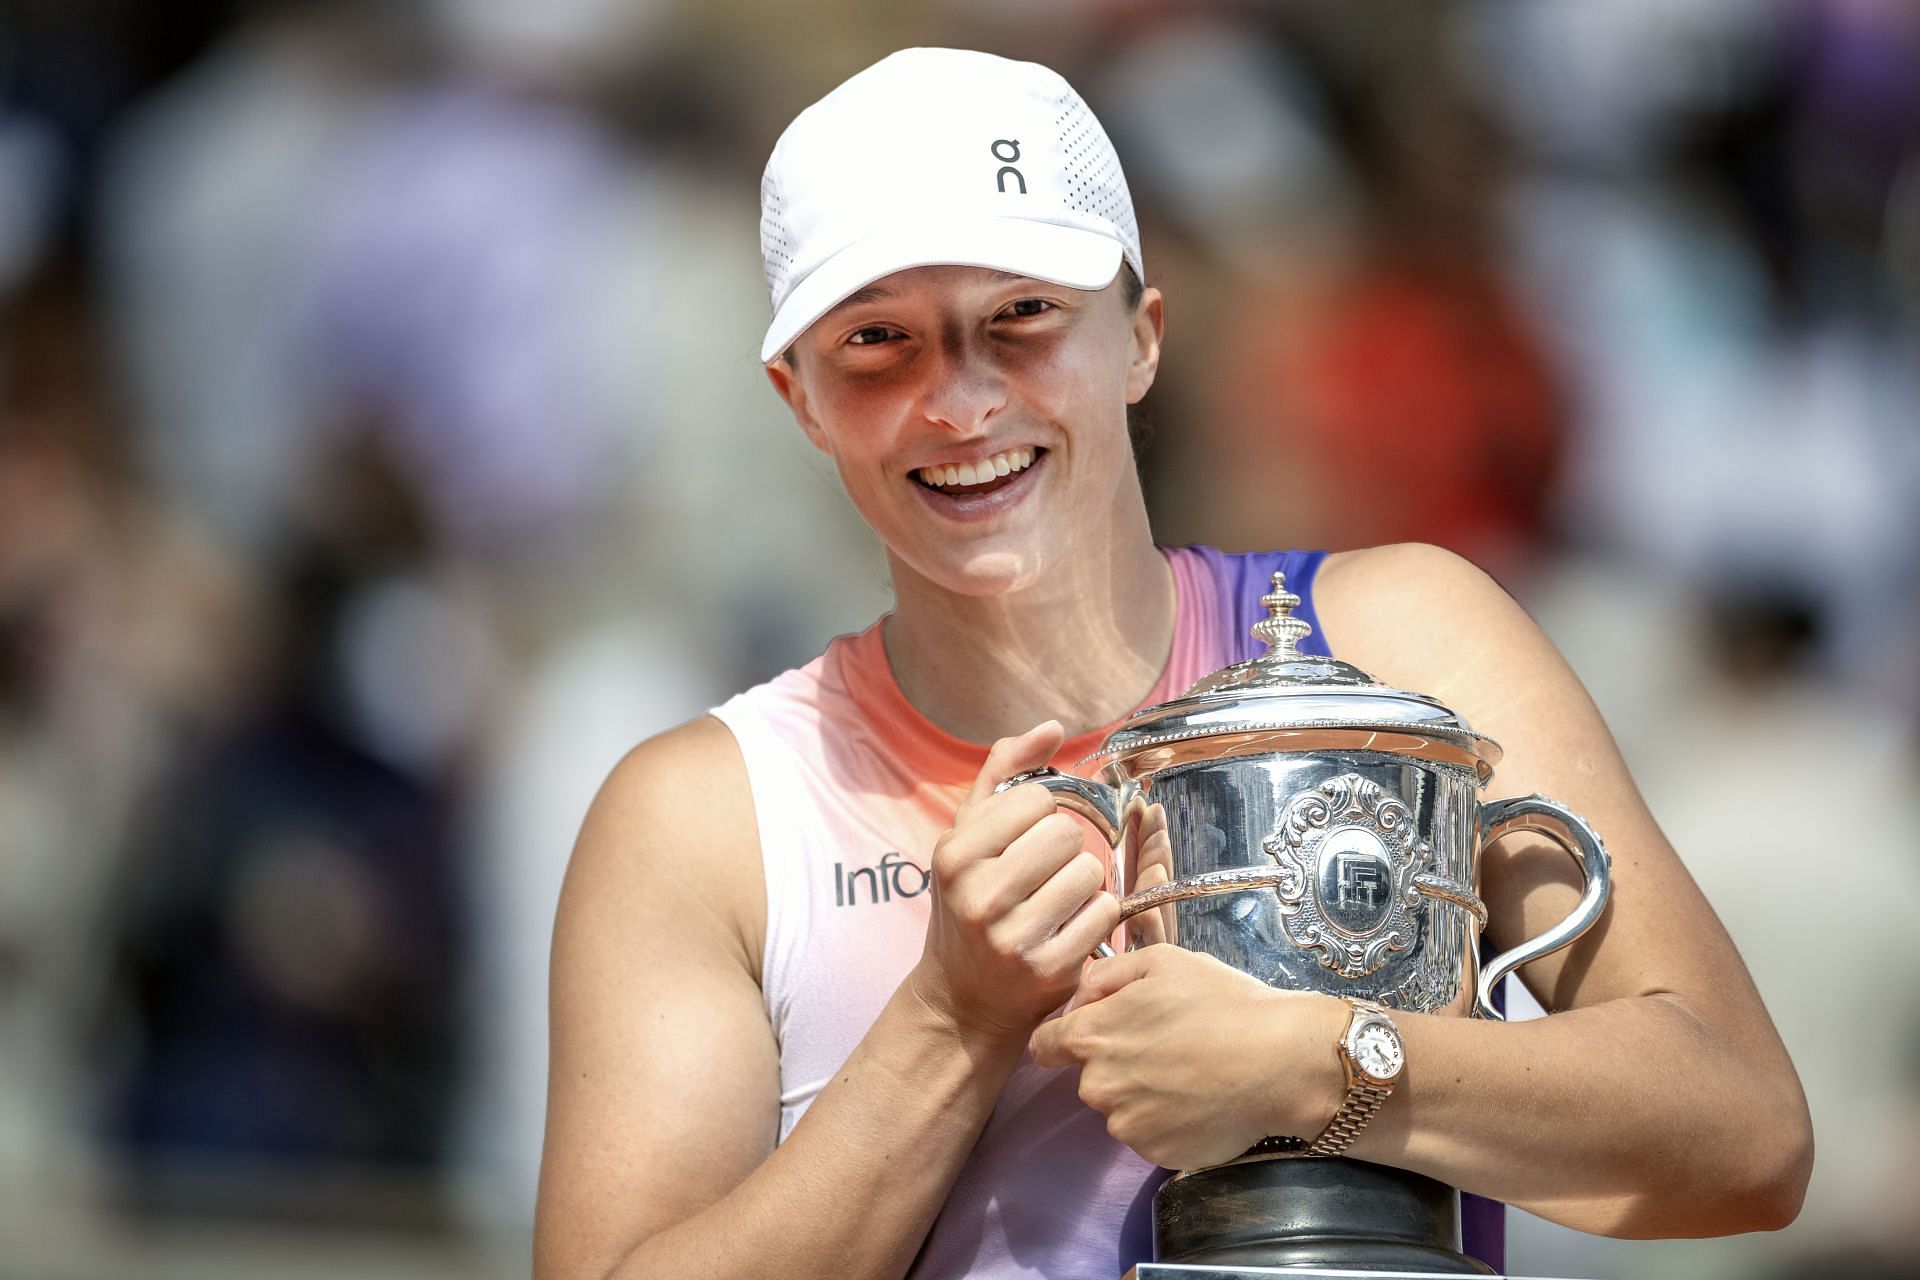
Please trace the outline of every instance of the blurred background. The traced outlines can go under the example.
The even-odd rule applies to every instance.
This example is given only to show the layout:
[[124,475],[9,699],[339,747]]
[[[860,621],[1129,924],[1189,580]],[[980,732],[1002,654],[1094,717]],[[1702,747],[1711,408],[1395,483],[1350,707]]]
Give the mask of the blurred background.
[[[1124,156],[1170,328],[1142,463],[1161,540],[1244,548],[1432,540],[1488,567],[1557,638],[1607,714],[1655,810],[1738,940],[1805,1079],[1820,1146],[1806,1211],[1784,1234],[1707,1242],[1615,1243],[1512,1215],[1515,1273],[1647,1277],[1915,1275],[1920,1264],[1920,139],[1920,3],[1915,0],[1461,0],[1455,3],[743,0],[14,0],[0,10],[0,1278],[524,1276],[544,1102],[546,946],[561,872],[590,795],[624,749],[861,628],[888,605],[883,558],[762,378],[757,176],[783,123],[843,77],[904,44],[963,44],[1050,63],[1088,97]],[[1675,1088],[1714,1088],[1711,1063]]]

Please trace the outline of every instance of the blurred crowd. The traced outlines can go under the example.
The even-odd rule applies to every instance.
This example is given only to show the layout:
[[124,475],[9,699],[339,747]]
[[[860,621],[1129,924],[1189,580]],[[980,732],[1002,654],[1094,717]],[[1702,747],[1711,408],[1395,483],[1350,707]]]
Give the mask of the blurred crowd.
[[1896,1275],[1920,1250],[1920,470],[1920,4],[1912,0],[1403,0],[948,0],[922,5],[734,0],[17,0],[0,13],[0,1276],[83,1275],[90,1235],[130,1221],[278,1223],[452,1240],[522,1274],[544,1103],[546,947],[562,869],[591,794],[623,750],[863,626],[887,606],[884,559],[759,373],[758,171],[785,120],[846,75],[904,44],[964,44],[1050,63],[1081,88],[1121,150],[1170,324],[1162,375],[1140,421],[1142,464],[1161,540],[1244,548],[1436,541],[1492,571],[1553,633],[1606,712],[1651,803],[1740,943],[1809,1087],[1821,1149],[1807,1211],[1782,1242],[1625,1246],[1515,1220],[1516,1270],[1589,1275]]

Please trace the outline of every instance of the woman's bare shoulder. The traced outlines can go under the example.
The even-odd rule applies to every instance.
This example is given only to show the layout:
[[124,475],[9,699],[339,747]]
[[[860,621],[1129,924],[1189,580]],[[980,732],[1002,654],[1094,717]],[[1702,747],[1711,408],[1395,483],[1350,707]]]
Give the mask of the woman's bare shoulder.
[[750,815],[752,799],[744,760],[732,733],[719,718],[708,713],[638,743],[618,762],[601,788],[594,804],[616,815],[640,805],[657,819],[670,818],[672,811],[694,804],[740,809]]
[[680,920],[679,928],[704,922],[716,928],[757,979],[764,930],[765,892],[751,786],[745,761],[731,731],[717,718],[707,714],[650,738],[633,747],[607,775],[588,813],[567,871],[567,894],[630,907],[632,919]]
[[1498,654],[1539,662],[1552,648],[1529,616],[1496,581],[1470,561],[1441,547],[1419,543],[1401,543],[1333,553],[1325,560],[1314,582],[1315,607],[1329,644],[1337,655],[1389,682],[1427,678],[1447,679]]

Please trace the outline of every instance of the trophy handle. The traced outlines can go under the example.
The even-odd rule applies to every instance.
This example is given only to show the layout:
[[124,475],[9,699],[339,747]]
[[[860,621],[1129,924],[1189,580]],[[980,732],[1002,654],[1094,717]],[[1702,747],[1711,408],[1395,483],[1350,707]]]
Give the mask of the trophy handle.
[[[1037,783],[1052,792],[1057,807],[1073,813],[1089,821],[1116,851],[1121,838],[1121,827],[1118,792],[1102,783],[1072,775],[1047,767],[1014,775],[996,787],[996,793],[1027,783]],[[1108,942],[1101,942],[1093,953],[1103,959],[1115,954]]]
[[1505,1020],[1492,1003],[1492,993],[1498,982],[1520,966],[1567,946],[1594,924],[1605,909],[1610,891],[1609,856],[1593,827],[1564,806],[1540,795],[1487,801],[1480,807],[1484,828],[1483,846],[1520,829],[1544,835],[1558,843],[1574,860],[1585,877],[1585,890],[1572,912],[1550,930],[1495,957],[1485,966],[1478,983],[1474,1011],[1477,1017]]

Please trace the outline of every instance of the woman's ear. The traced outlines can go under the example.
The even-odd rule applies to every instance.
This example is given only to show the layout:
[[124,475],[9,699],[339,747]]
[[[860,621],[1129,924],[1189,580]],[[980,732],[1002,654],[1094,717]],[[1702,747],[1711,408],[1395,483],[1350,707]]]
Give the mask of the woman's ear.
[[805,388],[788,356],[784,356],[764,368],[776,392],[788,406],[798,424],[813,445],[823,453],[832,456],[824,433],[810,410]]
[[1161,290],[1147,286],[1132,314],[1132,355],[1127,373],[1126,400],[1128,404],[1138,403],[1152,386],[1156,376],[1164,330],[1164,300]]

